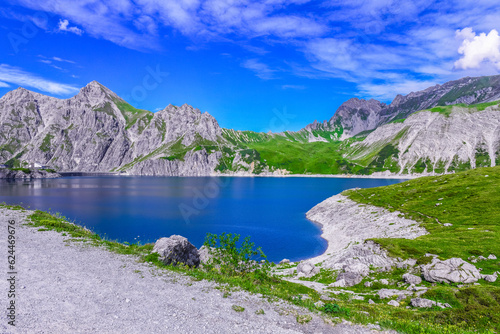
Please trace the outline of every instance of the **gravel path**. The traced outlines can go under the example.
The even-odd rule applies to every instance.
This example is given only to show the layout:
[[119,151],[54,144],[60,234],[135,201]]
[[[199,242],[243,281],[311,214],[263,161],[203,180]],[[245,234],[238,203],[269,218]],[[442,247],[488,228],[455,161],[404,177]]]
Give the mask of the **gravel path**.
[[[29,213],[0,208],[0,249],[4,255],[0,285],[2,305],[0,333],[207,333],[366,333],[373,332],[365,327],[351,325],[346,323],[333,326],[315,314],[312,321],[306,324],[297,323],[295,314],[305,314],[309,311],[284,303],[270,303],[263,299],[245,292],[233,292],[226,299],[220,290],[215,289],[216,285],[206,281],[194,281],[189,277],[155,268],[143,263],[137,263],[134,257],[116,254],[79,242],[66,241],[67,237],[52,231],[39,231],[35,228],[20,225]],[[16,293],[16,330],[7,324],[6,313],[8,284],[7,279],[7,224],[12,218],[16,223],[16,268],[17,272]],[[232,308],[234,304],[245,308],[244,312],[235,312]],[[266,314],[259,315],[254,312],[262,308]]]

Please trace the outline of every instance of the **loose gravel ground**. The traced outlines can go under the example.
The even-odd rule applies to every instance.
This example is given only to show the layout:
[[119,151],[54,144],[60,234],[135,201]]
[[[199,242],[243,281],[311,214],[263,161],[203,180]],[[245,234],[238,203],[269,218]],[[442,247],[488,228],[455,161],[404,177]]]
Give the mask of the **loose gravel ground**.
[[[112,253],[104,249],[74,241],[54,231],[39,231],[35,228],[22,225],[30,213],[0,208],[0,249],[3,254],[1,281],[2,316],[0,326],[0,333],[209,333],[368,333],[373,332],[366,327],[348,324],[332,325],[319,316],[287,303],[271,303],[261,297],[242,291],[232,292],[226,299],[215,283],[204,281],[195,281],[190,277],[156,268],[144,263],[138,263],[135,257]],[[16,223],[16,269],[17,273],[16,292],[16,328],[8,325],[6,315],[8,285],[7,280],[7,223],[13,219]],[[313,318],[308,324],[299,324],[296,320],[296,314],[311,314]],[[245,308],[243,312],[233,311],[233,304]],[[265,314],[254,313],[262,308]]]

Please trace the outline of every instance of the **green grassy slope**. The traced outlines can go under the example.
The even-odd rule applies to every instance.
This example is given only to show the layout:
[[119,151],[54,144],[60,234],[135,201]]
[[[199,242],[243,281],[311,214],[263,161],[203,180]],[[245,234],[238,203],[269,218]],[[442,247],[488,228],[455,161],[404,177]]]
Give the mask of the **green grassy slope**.
[[[436,254],[443,258],[459,257],[465,260],[472,256],[482,255],[486,257],[490,254],[500,255],[500,166],[495,167],[481,168],[455,174],[432,177],[424,177],[398,184],[379,188],[350,190],[344,193],[357,202],[383,207],[391,211],[399,211],[405,216],[418,222],[430,233],[413,240],[403,239],[375,239],[395,256],[421,258],[427,253]],[[485,275],[500,269],[500,260],[481,261]],[[453,226],[444,226],[447,222]]]

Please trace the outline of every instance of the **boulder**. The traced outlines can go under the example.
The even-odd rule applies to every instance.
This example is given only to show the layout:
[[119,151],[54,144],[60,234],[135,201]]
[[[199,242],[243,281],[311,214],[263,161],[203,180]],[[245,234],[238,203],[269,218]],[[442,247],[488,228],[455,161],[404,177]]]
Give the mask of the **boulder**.
[[409,274],[411,273],[407,273],[402,276],[402,277],[405,282],[406,283],[416,285],[421,284],[422,280],[421,278],[415,275]]
[[214,255],[212,254],[210,254],[210,248],[204,245],[198,250],[199,258],[200,262],[202,263],[206,263],[212,259]]
[[363,263],[357,262],[359,263],[354,263],[347,265],[344,266],[344,271],[347,272],[358,274],[364,277],[364,276],[368,276],[370,269],[369,271],[369,266]]
[[414,294],[410,291],[393,289],[380,289],[377,293],[380,299],[390,298],[394,296],[398,296],[398,298],[401,297],[400,299],[402,299],[407,298],[405,297]]
[[304,262],[300,262],[297,267],[297,276],[300,277],[311,277],[319,273],[320,269],[310,262],[306,261]]
[[421,308],[429,308],[435,306],[437,306],[441,308],[448,308],[452,307],[447,303],[444,303],[444,304],[427,299],[423,298],[414,298],[412,299],[411,300],[411,306]]
[[280,261],[279,264],[289,264],[290,262],[290,260],[288,259],[284,259]]
[[395,307],[399,307],[400,306],[399,302],[395,301],[396,300],[392,300],[387,303],[387,304]]
[[385,285],[389,285],[389,281],[386,279],[380,279],[379,282],[380,284]]
[[494,254],[490,254],[487,259],[492,260],[496,260],[497,258]]
[[475,266],[459,258],[453,258],[442,261],[435,258],[430,264],[423,266],[423,276],[426,281],[434,283],[473,283],[478,281],[482,276]]
[[363,279],[363,276],[359,275],[361,274],[350,272],[343,272],[345,273],[340,273],[337,278],[337,282],[338,281],[344,280],[345,284],[345,286],[349,287],[352,286],[359,284]]
[[496,281],[497,279],[497,274],[495,273],[491,275],[482,275],[482,278],[488,282],[492,283]]
[[175,265],[181,263],[190,266],[198,266],[200,262],[199,252],[196,247],[189,242],[186,238],[179,235],[173,235],[169,237],[157,240],[153,249],[153,253],[157,253],[160,255],[159,258],[163,263]]

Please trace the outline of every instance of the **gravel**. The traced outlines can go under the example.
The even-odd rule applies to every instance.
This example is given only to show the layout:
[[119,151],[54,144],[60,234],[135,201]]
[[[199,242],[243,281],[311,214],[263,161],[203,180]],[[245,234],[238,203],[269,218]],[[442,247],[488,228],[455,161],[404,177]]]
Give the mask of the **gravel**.
[[[364,333],[377,332],[366,327],[344,323],[336,325],[307,310],[282,302],[269,302],[263,298],[243,291],[232,292],[225,299],[223,291],[214,288],[218,285],[207,281],[195,281],[191,278],[177,273],[161,270],[144,263],[138,263],[135,257],[112,253],[104,249],[74,241],[54,231],[40,231],[36,228],[21,225],[29,213],[0,208],[0,223],[1,227],[0,246],[5,258],[2,262],[2,277],[0,285],[2,297],[2,319],[0,326],[0,333],[307,333]],[[17,273],[16,292],[16,327],[8,326],[6,317],[7,293],[7,224],[12,218],[16,223],[16,269]],[[306,324],[298,324],[295,317],[300,314],[312,314],[312,320]],[[244,312],[235,312],[233,305],[244,307]],[[255,314],[260,309],[264,310],[264,314]]]

